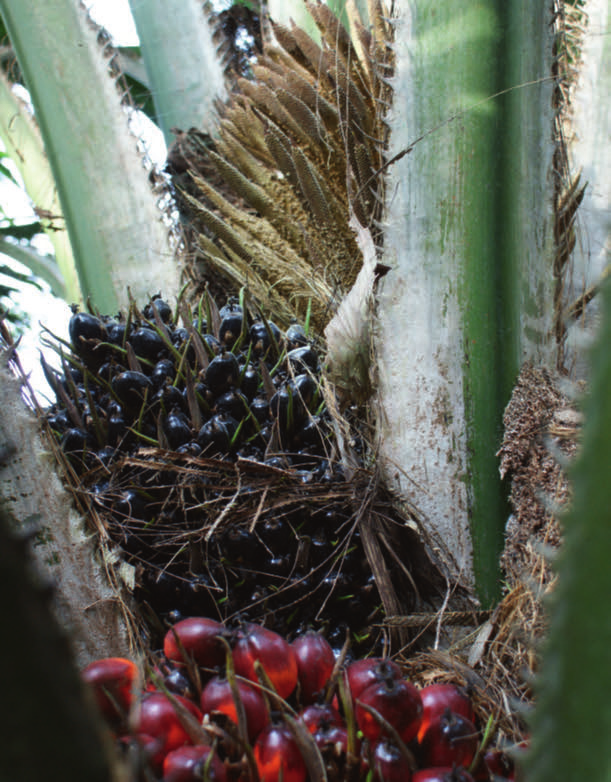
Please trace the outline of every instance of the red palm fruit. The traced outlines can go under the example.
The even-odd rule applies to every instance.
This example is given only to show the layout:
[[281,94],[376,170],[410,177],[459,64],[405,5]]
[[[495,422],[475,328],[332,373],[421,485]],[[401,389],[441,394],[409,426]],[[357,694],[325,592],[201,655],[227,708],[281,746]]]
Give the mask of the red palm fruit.
[[[137,711],[134,723],[134,733],[138,736],[142,735],[160,741],[158,748],[152,755],[151,764],[155,770],[159,770],[166,755],[171,751],[185,745],[192,744],[192,739],[171,699],[162,692],[147,694],[142,700]],[[202,715],[199,709],[189,700],[180,696],[173,696],[198,722],[202,723]]]
[[224,765],[209,745],[194,745],[192,746],[184,746],[172,751],[166,755],[163,764],[163,782],[200,782],[204,779],[208,782],[226,782],[227,776]]
[[358,698],[362,691],[371,685],[382,681],[390,677],[399,680],[403,679],[403,675],[398,665],[389,659],[379,658],[365,658],[353,662],[346,667],[344,674],[344,680],[349,691],[353,702]]
[[484,764],[488,771],[489,776],[493,775],[506,780],[514,780],[515,776],[515,764],[513,760],[507,753],[500,749],[491,749],[486,751],[483,758]]
[[285,698],[291,695],[297,685],[298,675],[297,658],[293,649],[289,643],[279,635],[274,632],[255,624],[245,624],[238,632],[238,639],[232,651],[236,674],[255,682],[259,682],[255,669],[255,662],[259,661],[280,697]]
[[223,625],[218,621],[204,617],[190,617],[177,622],[166,634],[164,640],[164,652],[167,658],[177,663],[186,662],[183,653],[198,665],[205,668],[214,668],[221,665],[225,662],[226,648],[221,639],[225,631]]
[[435,767],[423,769],[414,772],[412,778],[411,782],[474,782],[473,778],[464,768],[450,767]]
[[297,637],[291,644],[297,658],[298,674],[300,689],[300,699],[303,704],[313,703],[326,686],[333,671],[335,663],[335,658],[332,648],[326,639],[318,633],[313,631],[309,631]]
[[415,686],[403,679],[396,679],[391,675],[379,682],[372,684],[360,693],[356,700],[355,711],[355,716],[358,727],[369,741],[374,742],[378,741],[385,732],[383,727],[378,720],[366,707],[371,707],[387,722],[394,727],[403,741],[407,743],[417,736],[421,718],[422,706],[419,691]]
[[406,757],[398,748],[395,744],[385,739],[374,745],[371,760],[372,782],[409,782],[412,778],[412,769],[409,761]]
[[304,782],[307,778],[307,770],[301,753],[293,735],[287,726],[281,723],[268,725],[261,733],[254,744],[254,757],[261,782]]
[[313,733],[331,726],[343,726],[344,722],[338,710],[329,704],[311,704],[303,709],[299,714],[299,717],[306,726],[309,732]]
[[437,683],[425,687],[420,690],[423,707],[422,720],[418,736],[419,741],[427,728],[430,722],[442,714],[448,709],[463,716],[474,723],[475,719],[473,707],[467,692],[462,688],[454,684],[448,683]]
[[111,728],[119,729],[125,721],[133,702],[134,692],[139,676],[137,667],[132,661],[122,658],[104,658],[92,662],[84,668],[81,675],[83,680],[92,688],[96,702],[103,716]]
[[[216,675],[207,683],[202,692],[200,702],[201,709],[204,714],[211,714],[215,712],[223,714],[237,725],[238,721],[238,715],[230,684],[227,680]],[[252,742],[269,722],[269,715],[265,700],[259,691],[245,682],[237,680],[236,684],[238,693],[243,705],[246,719],[248,739]]]
[[419,742],[419,748],[418,752],[422,765],[426,767],[441,766],[460,766],[469,767],[475,756],[479,743],[479,737],[473,722],[447,709],[444,713],[431,722]]
[[318,747],[322,750],[327,747],[332,746],[337,754],[346,754],[348,746],[348,735],[346,727],[341,725],[327,725],[321,727],[313,733],[313,738]]

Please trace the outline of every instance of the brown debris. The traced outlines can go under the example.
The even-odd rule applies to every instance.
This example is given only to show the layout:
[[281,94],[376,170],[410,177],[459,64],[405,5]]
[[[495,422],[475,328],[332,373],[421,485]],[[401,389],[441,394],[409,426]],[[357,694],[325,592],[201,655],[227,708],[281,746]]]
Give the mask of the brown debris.
[[557,518],[559,509],[566,504],[570,496],[569,485],[561,464],[562,459],[568,460],[575,455],[580,424],[580,417],[568,398],[558,387],[558,380],[545,370],[535,368],[528,364],[522,369],[504,416],[505,434],[499,454],[501,476],[511,480],[510,501],[513,512],[508,522],[506,544],[501,563],[511,583],[518,583],[531,577],[532,571],[542,569],[542,583],[548,584],[552,576],[544,559],[544,551],[559,548],[561,532]]

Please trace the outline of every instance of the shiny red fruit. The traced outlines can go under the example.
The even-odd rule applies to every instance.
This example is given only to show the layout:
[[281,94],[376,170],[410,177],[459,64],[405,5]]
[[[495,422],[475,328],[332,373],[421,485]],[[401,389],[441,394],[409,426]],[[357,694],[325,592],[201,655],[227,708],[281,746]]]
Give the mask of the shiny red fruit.
[[[152,764],[155,769],[160,768],[164,758],[169,752],[182,746],[193,743],[191,737],[173,703],[164,693],[150,693],[144,697],[138,708],[134,725],[134,733],[159,740],[159,746],[152,758]],[[201,724],[203,718],[201,712],[190,700],[177,696],[172,696]]]
[[371,760],[372,782],[409,782],[412,778],[412,769],[409,761],[393,742],[382,740],[374,746]]
[[112,728],[117,729],[125,722],[133,702],[134,692],[139,676],[137,667],[132,661],[122,658],[105,658],[95,661],[86,666],[82,672],[82,679],[92,688],[96,702],[104,718]]
[[434,767],[419,770],[414,772],[411,782],[474,782],[473,778],[465,769],[448,767]]
[[475,718],[473,707],[467,692],[462,688],[454,684],[448,683],[437,683],[425,687],[420,690],[423,707],[422,721],[418,737],[419,741],[427,728],[429,723],[441,715],[448,709],[474,722]]
[[311,734],[319,730],[323,730],[331,726],[344,726],[344,721],[338,710],[329,704],[311,704],[303,709],[299,714],[299,717],[306,726]]
[[261,782],[305,782],[307,775],[306,767],[298,746],[289,728],[282,724],[270,724],[259,736],[254,745],[254,757]]
[[220,639],[225,631],[223,625],[218,621],[204,617],[190,617],[177,622],[166,634],[164,640],[164,652],[167,658],[175,662],[186,662],[185,655],[198,665],[205,668],[214,668],[224,664],[226,655],[226,647]]
[[490,775],[494,775],[507,780],[514,780],[515,776],[515,765],[513,759],[505,752],[499,749],[490,749],[484,755],[483,761]]
[[344,679],[354,703],[364,689],[371,685],[385,680],[390,677],[402,681],[403,675],[398,665],[389,659],[377,658],[366,658],[355,661],[348,665],[344,673]]
[[236,674],[255,682],[259,682],[255,669],[255,662],[259,661],[280,697],[285,698],[289,697],[296,687],[298,678],[298,667],[296,654],[290,644],[278,634],[274,632],[255,624],[247,624],[239,630],[237,642],[233,649],[233,657]]
[[210,746],[202,745],[195,745],[191,746],[184,746],[172,751],[166,755],[163,764],[163,782],[200,782],[204,779],[208,782],[226,782],[227,776],[224,765]]
[[295,653],[297,659],[300,699],[303,704],[313,703],[316,699],[317,695],[322,692],[328,683],[335,665],[335,657],[329,642],[321,635],[313,631],[309,631],[294,640],[291,645]]
[[423,766],[463,766],[468,768],[474,759],[479,743],[479,737],[473,722],[447,709],[443,714],[431,722],[419,742],[419,757]]
[[[237,725],[238,721],[237,709],[229,682],[223,678],[215,676],[207,683],[202,692],[200,702],[201,709],[204,714],[211,714],[215,712],[223,714]],[[245,682],[237,680],[236,684],[240,698],[243,704],[246,718],[248,739],[252,742],[269,722],[269,716],[266,702],[260,692]]]
[[369,741],[376,742],[384,735],[384,729],[377,719],[366,707],[371,707],[387,722],[394,727],[403,741],[407,743],[417,736],[421,718],[422,706],[419,690],[410,683],[402,679],[398,680],[389,675],[387,678],[366,688],[356,699],[355,716],[358,727]]
[[329,747],[332,747],[336,755],[345,754],[348,748],[348,733],[345,726],[337,725],[329,725],[320,728],[313,734],[313,738],[318,747],[322,750]]

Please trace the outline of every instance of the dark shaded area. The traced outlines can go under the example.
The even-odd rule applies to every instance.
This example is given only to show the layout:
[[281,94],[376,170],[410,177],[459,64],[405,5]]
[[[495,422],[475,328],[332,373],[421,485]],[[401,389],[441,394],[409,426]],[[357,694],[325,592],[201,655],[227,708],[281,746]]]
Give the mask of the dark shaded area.
[[[0,669],[2,673],[0,723],[3,750],[0,771],[0,782],[24,782],[84,780],[91,782],[108,782],[112,779],[110,757],[103,748],[102,729],[88,703],[74,664],[67,637],[54,621],[50,606],[50,587],[40,584],[32,570],[26,539],[16,537],[12,530],[14,524],[0,504],[0,603],[4,626],[3,642],[0,646]],[[10,458],[5,447],[5,458]]]

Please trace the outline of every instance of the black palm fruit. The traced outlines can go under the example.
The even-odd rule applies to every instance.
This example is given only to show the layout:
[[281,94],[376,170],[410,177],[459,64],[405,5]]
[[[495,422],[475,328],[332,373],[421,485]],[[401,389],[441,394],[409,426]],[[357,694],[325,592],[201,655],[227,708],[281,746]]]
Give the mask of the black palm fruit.
[[181,446],[191,441],[192,437],[192,432],[187,417],[184,413],[173,411],[167,417],[163,425],[163,431],[167,439],[169,445],[172,450],[176,450]]
[[177,386],[170,385],[166,384],[153,395],[153,400],[161,405],[162,410],[167,413],[174,408],[178,408],[184,413],[188,413],[188,405],[186,400],[182,393]]
[[107,351],[101,347],[100,343],[107,341],[107,330],[100,319],[88,313],[78,312],[72,315],[69,324],[69,334],[72,347],[74,351],[85,363],[90,368],[98,367],[103,363],[107,355]]
[[297,348],[308,345],[308,340],[302,325],[294,322],[289,325],[285,335],[286,345],[287,351],[291,351]]
[[240,389],[245,396],[251,401],[256,395],[259,389],[260,378],[259,373],[253,364],[250,363],[241,369],[241,378]]
[[105,325],[107,333],[107,338],[110,343],[117,346],[123,346],[127,335],[127,328],[124,322],[114,320],[110,320]]
[[226,413],[221,413],[214,416],[201,427],[197,437],[197,441],[206,455],[217,454],[227,454],[231,450],[234,438],[237,432],[239,424],[236,420]]
[[74,427],[66,430],[61,439],[61,447],[65,454],[73,454],[81,457],[86,450],[91,450],[94,446],[94,441],[87,431]]
[[161,337],[154,329],[146,327],[141,327],[132,333],[129,337],[129,341],[138,357],[154,362],[157,362],[167,351],[166,345]]
[[169,323],[172,318],[172,310],[168,303],[160,298],[153,298],[149,304],[144,309],[143,313],[144,317],[151,321],[155,322],[155,311],[164,323]]
[[[275,344],[276,348],[279,348],[281,341],[281,333],[279,328],[271,321],[258,320],[253,323],[250,329],[250,339],[253,352],[256,357],[266,357]],[[273,357],[277,357],[275,351]]]
[[282,432],[294,432],[299,425],[304,421],[317,389],[317,383],[311,375],[302,373],[286,384],[276,392],[270,401],[270,409]]
[[270,413],[270,404],[267,397],[260,396],[253,399],[250,405],[250,410],[254,417],[260,424],[264,424],[269,421]]
[[239,365],[236,356],[230,352],[225,351],[211,360],[205,372],[204,377],[206,384],[214,395],[218,395],[223,393],[239,383],[240,373]]
[[[189,329],[176,322],[164,300],[156,297],[141,313],[134,307],[127,316],[100,318],[82,313],[72,317],[71,334],[75,350],[54,378],[59,397],[46,419],[96,506],[111,538],[137,568],[136,600],[144,600],[164,623],[169,610],[228,618],[237,611],[286,633],[318,616],[337,571],[343,569],[352,586],[329,597],[328,608],[355,628],[361,628],[364,609],[370,614],[377,607],[377,592],[370,597],[369,570],[359,538],[352,549],[343,544],[352,510],[336,511],[343,490],[341,468],[331,457],[335,450],[329,415],[319,405],[318,377],[322,363],[302,328],[293,324],[284,335],[271,321],[257,320],[246,330],[247,314],[233,301],[218,314],[215,306],[200,305],[195,312],[184,312]],[[359,604],[357,584],[367,584],[367,596]],[[206,539],[207,530],[221,517],[223,524]],[[356,606],[355,618],[342,615],[342,609]],[[221,325],[213,334],[211,322]]]
[[128,370],[117,375],[113,378],[111,385],[114,392],[126,411],[136,415],[141,409],[146,399],[151,396],[153,385],[151,381],[147,376],[140,372]]
[[309,371],[316,373],[318,369],[318,356],[314,349],[310,346],[303,346],[293,349],[287,353],[287,362],[294,372],[301,373]]
[[219,328],[218,338],[222,345],[230,349],[235,345],[242,332],[245,315],[243,308],[234,300],[230,300],[219,312],[221,320]]
[[216,402],[216,412],[221,413],[227,413],[238,421],[242,419],[249,409],[248,401],[245,395],[236,389],[232,389],[217,397]]
[[73,424],[67,411],[65,410],[58,410],[57,412],[53,413],[47,417],[47,421],[52,430],[61,433],[72,427]]
[[220,341],[215,337],[211,333],[202,335],[204,346],[208,353],[211,358],[218,355],[221,352],[222,348]]
[[154,386],[158,388],[166,384],[166,380],[171,382],[174,378],[176,369],[173,361],[166,358],[158,361],[155,365],[151,373],[150,378]]

